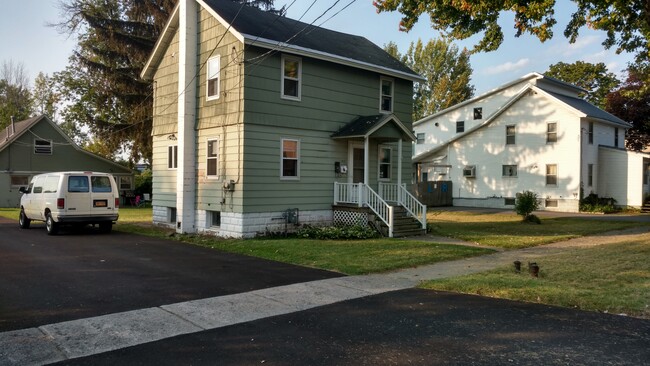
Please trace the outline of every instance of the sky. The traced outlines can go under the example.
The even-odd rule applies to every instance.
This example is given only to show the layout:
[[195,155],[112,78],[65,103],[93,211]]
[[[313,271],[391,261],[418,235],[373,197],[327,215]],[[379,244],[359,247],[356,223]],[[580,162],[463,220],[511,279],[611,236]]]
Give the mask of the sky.
[[[606,33],[583,28],[576,43],[570,44],[562,32],[575,8],[571,1],[557,1],[556,18],[558,22],[554,29],[554,38],[542,44],[536,37],[525,35],[516,39],[511,16],[503,15],[499,22],[504,32],[504,42],[496,52],[473,54],[470,59],[473,70],[472,82],[477,96],[531,72],[545,72],[551,64],[559,62],[571,63],[579,60],[593,63],[602,62],[621,79],[624,70],[633,57],[630,53],[617,55],[613,49],[605,50],[601,44]],[[76,43],[74,38],[57,32],[55,28],[47,25],[59,22],[58,0],[24,0],[16,1],[4,0],[0,17],[0,63],[10,61],[23,64],[32,82],[39,72],[50,74],[64,69]],[[325,20],[323,27],[338,31],[365,37],[381,47],[392,41],[397,44],[400,52],[406,52],[410,43],[420,39],[424,42],[441,35],[432,29],[427,16],[423,16],[412,30],[407,33],[398,31],[398,25],[401,17],[399,13],[377,13],[371,0],[319,0],[307,11],[313,0],[275,0],[276,8],[293,3],[288,9],[288,17],[310,23],[334,4],[333,8],[314,24],[319,25]],[[471,48],[480,37],[474,37],[468,40],[454,42],[460,48]]]

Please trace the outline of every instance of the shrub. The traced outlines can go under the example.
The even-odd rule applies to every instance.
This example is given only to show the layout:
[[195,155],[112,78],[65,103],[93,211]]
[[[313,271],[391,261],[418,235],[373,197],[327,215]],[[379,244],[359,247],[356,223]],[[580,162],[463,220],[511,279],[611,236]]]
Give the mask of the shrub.
[[379,234],[373,229],[369,227],[360,225],[336,226],[327,226],[321,227],[306,225],[296,232],[296,236],[302,238],[306,238],[326,240],[347,239],[365,239],[377,237]]
[[613,213],[621,210],[616,205],[616,199],[609,197],[598,197],[598,194],[591,193],[580,201],[580,211],[586,212],[590,212]]
[[524,222],[528,223],[537,224],[541,224],[541,219],[535,215],[534,214],[530,214],[524,218]]
[[531,191],[525,191],[517,195],[515,206],[515,210],[518,215],[522,216],[524,221],[529,221],[529,217],[531,213],[539,208],[539,203],[537,194]]

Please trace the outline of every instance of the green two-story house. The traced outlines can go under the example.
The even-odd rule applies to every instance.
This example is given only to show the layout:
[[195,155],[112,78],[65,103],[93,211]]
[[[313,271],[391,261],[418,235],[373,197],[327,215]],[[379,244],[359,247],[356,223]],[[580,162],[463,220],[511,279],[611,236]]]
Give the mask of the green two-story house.
[[425,209],[404,188],[412,179],[411,151],[414,138],[411,128],[413,82],[421,80],[420,76],[365,38],[325,29],[227,0],[179,0],[141,75],[154,82],[153,141],[153,223],[172,226],[180,233],[207,232],[226,237],[251,237],[261,233],[291,230],[298,224],[355,223],[365,219],[365,213],[388,227],[387,233],[392,236],[395,206],[415,217],[423,226]]

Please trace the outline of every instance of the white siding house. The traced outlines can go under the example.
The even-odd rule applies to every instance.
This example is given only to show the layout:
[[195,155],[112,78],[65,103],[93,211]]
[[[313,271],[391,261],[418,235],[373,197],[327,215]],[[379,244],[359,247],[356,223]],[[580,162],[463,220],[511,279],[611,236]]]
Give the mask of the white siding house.
[[475,207],[512,207],[517,193],[527,190],[535,191],[542,200],[542,209],[564,211],[578,211],[581,187],[585,196],[593,192],[602,197],[614,197],[621,206],[640,207],[648,194],[648,165],[650,155],[625,151],[625,131],[632,125],[579,98],[580,88],[537,73],[532,73],[484,94],[417,121],[413,125],[417,140],[414,150],[413,162],[417,165],[417,181],[453,181],[453,205]]

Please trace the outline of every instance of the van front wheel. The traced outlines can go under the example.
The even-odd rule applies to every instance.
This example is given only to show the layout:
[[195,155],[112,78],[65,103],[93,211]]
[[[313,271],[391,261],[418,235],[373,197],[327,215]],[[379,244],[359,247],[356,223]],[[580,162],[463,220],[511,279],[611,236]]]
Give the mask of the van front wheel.
[[56,235],[58,232],[59,225],[53,219],[50,213],[48,213],[46,219],[46,226],[47,234],[50,235]]
[[25,214],[24,211],[25,210],[21,208],[21,210],[19,216],[19,222],[20,228],[25,229],[29,229],[31,221]]

